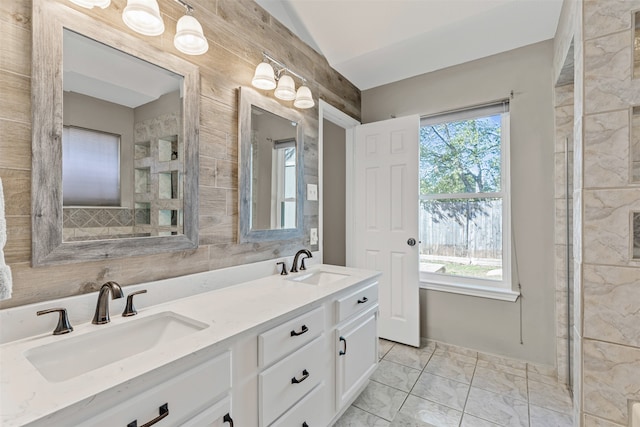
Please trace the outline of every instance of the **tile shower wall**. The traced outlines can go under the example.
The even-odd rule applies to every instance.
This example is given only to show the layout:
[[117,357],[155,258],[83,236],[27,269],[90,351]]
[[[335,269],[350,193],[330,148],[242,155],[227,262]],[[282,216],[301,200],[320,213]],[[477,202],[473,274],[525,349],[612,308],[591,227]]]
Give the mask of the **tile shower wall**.
[[575,62],[574,99],[574,260],[575,266],[574,355],[576,426],[628,426],[628,399],[640,399],[640,284],[640,260],[635,257],[639,230],[635,224],[636,215],[640,210],[640,186],[633,171],[637,133],[633,109],[640,105],[640,73],[633,71],[639,57],[633,46],[638,46],[638,37],[634,37],[633,12],[640,9],[640,0],[580,0],[577,7],[573,34]]
[[[569,83],[555,88],[555,124],[556,128],[555,139],[555,241],[556,321],[556,362],[558,379],[561,383],[569,384],[570,380],[568,359],[570,330],[573,326],[572,317],[573,257],[573,143],[574,101],[573,97],[574,89],[573,83]],[[568,65],[569,72],[573,73],[573,61]]]
[[[5,255],[14,277],[14,298],[0,303],[0,309],[94,291],[104,281],[115,280],[124,285],[172,277],[273,258],[282,255],[290,255],[303,246],[309,246],[308,237],[295,241],[248,244],[237,244],[238,201],[237,190],[237,87],[250,84],[255,67],[261,60],[262,51],[267,51],[306,77],[316,100],[321,98],[355,118],[360,118],[360,91],[331,68],[323,57],[301,41],[251,0],[192,0],[210,44],[209,52],[201,56],[184,56],[175,49],[172,41],[177,19],[183,15],[184,9],[175,2],[162,2],[161,7],[167,30],[160,37],[144,37],[132,32],[122,23],[121,14],[127,0],[112,0],[110,8],[89,10],[77,7],[67,0],[56,0],[106,23],[115,30],[127,32],[141,38],[155,48],[184,58],[200,68],[201,83],[200,106],[200,138],[199,213],[200,247],[195,250],[126,259],[117,259],[38,268],[31,268],[31,73],[31,0],[0,1],[0,29],[4,37],[0,47],[0,79],[3,101],[0,105],[0,173],[5,191],[8,238]],[[306,124],[304,160],[305,182],[317,184],[318,174],[317,138],[318,134],[317,107],[304,112]],[[318,227],[318,202],[305,202],[304,228]]]

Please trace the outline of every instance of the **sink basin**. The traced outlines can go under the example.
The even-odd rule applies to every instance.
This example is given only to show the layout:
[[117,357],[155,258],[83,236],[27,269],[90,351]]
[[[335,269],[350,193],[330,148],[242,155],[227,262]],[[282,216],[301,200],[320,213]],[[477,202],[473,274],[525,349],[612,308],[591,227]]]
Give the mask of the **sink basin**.
[[349,275],[342,274],[324,271],[312,271],[314,272],[303,273],[299,276],[293,277],[290,280],[302,283],[314,285],[322,285],[334,282],[338,280],[343,279],[349,277]]
[[205,329],[208,325],[172,312],[164,312],[138,319],[134,319],[118,325],[97,326],[95,331],[81,335],[27,350],[24,355],[38,370],[46,379],[52,382],[61,382],[112,363],[154,348],[158,345],[190,334]]

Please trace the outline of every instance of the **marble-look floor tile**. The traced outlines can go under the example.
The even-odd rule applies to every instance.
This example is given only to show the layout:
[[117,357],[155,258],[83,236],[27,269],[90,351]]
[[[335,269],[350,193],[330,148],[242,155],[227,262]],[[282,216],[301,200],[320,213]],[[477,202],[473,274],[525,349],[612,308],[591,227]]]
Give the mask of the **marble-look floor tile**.
[[478,353],[477,351],[445,343],[440,342],[436,342],[436,354],[442,355],[444,353],[453,353],[469,357],[477,360]]
[[568,414],[562,413],[539,407],[534,405],[529,405],[530,419],[530,427],[572,427],[573,423],[572,416]]
[[411,393],[412,394],[437,403],[462,411],[464,407],[469,389],[470,385],[439,376],[424,372],[420,376]]
[[478,357],[477,366],[496,370],[523,377],[526,377],[526,362],[508,358],[482,353],[478,353]]
[[426,372],[441,376],[461,382],[470,383],[475,369],[475,364],[467,363],[456,359],[433,355],[431,358],[425,369]]
[[384,384],[403,391],[409,392],[412,388],[420,375],[421,371],[413,368],[385,360],[381,360],[376,370],[372,375],[371,380]]
[[400,411],[402,414],[410,416],[420,421],[433,424],[439,427],[458,427],[462,416],[462,412],[415,396],[409,395],[403,405]]
[[465,354],[459,353],[438,347],[437,347],[434,353],[434,356],[437,356],[450,359],[454,359],[462,363],[471,364],[476,364],[477,360],[476,356],[470,356],[469,354]]
[[529,398],[529,402],[534,405],[560,412],[568,414],[572,413],[572,401],[568,391],[563,385],[559,384],[553,385],[531,380],[528,381]]
[[471,387],[469,395],[464,412],[503,426],[516,426],[529,427],[528,412],[528,403],[509,397],[473,387]]
[[341,417],[333,426],[336,427],[390,427],[390,422],[376,416],[360,409],[354,406],[350,406]]
[[368,385],[358,397],[352,405],[356,407],[389,421],[391,421],[402,405],[408,393],[390,387],[370,380]]
[[459,427],[500,427],[499,425],[483,419],[465,413],[463,416],[461,426]]
[[526,378],[482,367],[476,367],[472,382],[472,386],[496,393],[506,395],[518,400],[528,401],[527,382]]
[[379,359],[382,359],[391,349],[395,344],[396,343],[387,340],[381,339],[378,340],[379,343],[378,348],[378,355]]
[[439,426],[416,419],[409,415],[404,414],[399,412],[395,417],[391,423],[390,427],[439,427]]
[[383,360],[386,360],[404,365],[413,368],[422,370],[430,359],[433,351],[429,348],[424,349],[411,347],[405,345],[397,344],[384,356]]

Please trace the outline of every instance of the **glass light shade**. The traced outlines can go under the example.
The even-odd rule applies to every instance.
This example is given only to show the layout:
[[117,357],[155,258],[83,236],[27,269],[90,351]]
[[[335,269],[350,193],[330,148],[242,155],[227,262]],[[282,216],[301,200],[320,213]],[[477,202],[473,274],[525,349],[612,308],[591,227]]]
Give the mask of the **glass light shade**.
[[295,84],[291,76],[285,74],[280,77],[276,90],[274,92],[275,97],[282,100],[288,101],[295,100],[296,96]]
[[164,23],[160,14],[158,4],[156,0],[127,0],[127,5],[124,10],[122,17],[125,24],[133,30],[141,34],[149,36],[156,36],[164,33]]
[[176,34],[174,38],[174,44],[177,49],[182,52],[189,55],[200,55],[206,53],[209,47],[207,40],[204,36],[202,26],[194,16],[186,15],[179,19],[177,23]]
[[315,104],[310,89],[306,86],[300,86],[296,94],[294,105],[297,108],[303,109],[312,108]]
[[94,7],[99,7],[103,9],[107,8],[110,4],[112,0],[69,0],[73,3],[79,6],[86,8],[91,9]]
[[259,89],[270,90],[276,88],[276,84],[273,67],[269,64],[265,62],[261,62],[256,68],[254,76],[252,80],[252,85]]

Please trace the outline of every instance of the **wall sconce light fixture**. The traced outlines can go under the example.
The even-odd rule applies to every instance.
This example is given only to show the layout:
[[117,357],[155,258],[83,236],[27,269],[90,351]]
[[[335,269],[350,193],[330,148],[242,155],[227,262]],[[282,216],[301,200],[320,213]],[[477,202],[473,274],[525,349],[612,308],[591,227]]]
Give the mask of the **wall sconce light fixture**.
[[[256,68],[252,81],[252,85],[258,89],[269,90],[275,89],[274,94],[276,98],[286,101],[294,101],[295,108],[305,109],[313,107],[315,104],[310,89],[305,85],[306,79],[266,53],[263,53],[263,61]],[[292,75],[303,82],[296,92],[295,84]]]
[[[127,0],[127,6],[123,9],[122,19],[127,26],[138,33],[148,36],[155,36],[160,35],[164,32],[165,26],[159,8],[157,0]],[[178,20],[174,40],[174,46],[180,51],[189,55],[201,55],[208,51],[208,42],[203,33],[202,25],[192,15],[194,8],[183,0],[173,0],[185,7],[187,13]],[[110,5],[111,0],[69,0],[75,4],[90,9],[96,6],[104,9]]]

